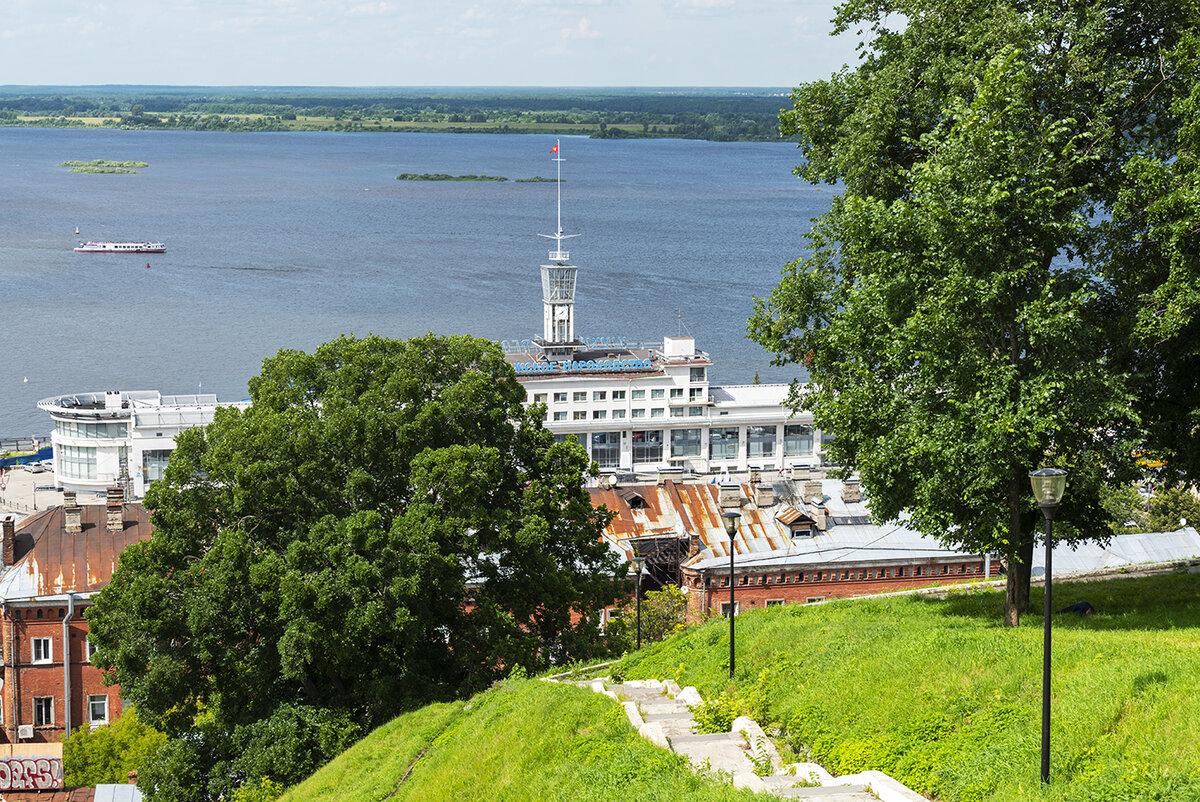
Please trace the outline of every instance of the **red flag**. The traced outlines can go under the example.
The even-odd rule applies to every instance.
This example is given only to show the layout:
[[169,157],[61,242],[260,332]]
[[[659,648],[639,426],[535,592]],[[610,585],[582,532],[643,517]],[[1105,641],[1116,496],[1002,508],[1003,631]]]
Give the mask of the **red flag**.
[[556,145],[551,148],[550,152],[552,153],[556,153],[560,150],[559,149],[557,142]]

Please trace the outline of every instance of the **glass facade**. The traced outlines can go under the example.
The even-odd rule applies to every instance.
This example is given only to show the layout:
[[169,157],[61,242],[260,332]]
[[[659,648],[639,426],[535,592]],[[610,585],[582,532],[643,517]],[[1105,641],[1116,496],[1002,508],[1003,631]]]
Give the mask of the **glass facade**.
[[63,477],[71,479],[92,480],[97,479],[97,448],[92,446],[83,446],[61,445],[55,448],[55,454],[58,468]]
[[620,432],[598,432],[591,435],[592,458],[600,468],[617,468],[620,464]]
[[678,429],[671,431],[671,457],[699,457],[701,453],[701,429]]
[[776,425],[747,427],[747,455],[749,459],[771,459],[775,457],[776,435]]
[[714,428],[710,430],[710,458],[714,460],[729,459],[738,459],[739,429],[735,428]]
[[74,438],[99,439],[124,438],[128,436],[128,422],[110,422],[88,423],[73,421],[56,421],[56,430],[59,435]]
[[786,424],[784,428],[784,457],[810,456],[813,454],[813,428],[809,425],[796,425]]
[[143,475],[143,480],[147,483],[155,481],[161,478],[166,468],[171,450],[153,450],[143,452],[143,463],[142,467]]
[[639,464],[661,462],[663,457],[663,430],[642,430],[632,432],[633,462]]

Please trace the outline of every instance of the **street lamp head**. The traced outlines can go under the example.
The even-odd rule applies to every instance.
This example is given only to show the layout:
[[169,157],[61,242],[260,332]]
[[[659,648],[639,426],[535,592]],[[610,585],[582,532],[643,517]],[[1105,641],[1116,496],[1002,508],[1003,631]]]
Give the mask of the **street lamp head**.
[[1033,493],[1046,518],[1050,518],[1065,494],[1066,471],[1055,468],[1042,468],[1029,474]]
[[735,511],[728,511],[721,514],[724,521],[724,526],[727,534],[731,540],[735,537],[738,530],[738,526],[741,514]]
[[629,560],[634,573],[636,577],[642,573],[645,562],[645,558],[641,556],[635,555]]

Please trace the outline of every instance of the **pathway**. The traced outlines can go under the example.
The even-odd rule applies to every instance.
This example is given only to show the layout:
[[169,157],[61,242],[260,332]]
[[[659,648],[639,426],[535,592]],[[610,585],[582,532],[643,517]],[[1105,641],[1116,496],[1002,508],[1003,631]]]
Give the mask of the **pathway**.
[[736,718],[728,733],[700,734],[694,732],[693,708],[702,702],[695,687],[680,688],[674,681],[634,680],[618,683],[599,679],[577,683],[609,696],[623,705],[630,723],[641,735],[657,745],[686,756],[696,771],[716,780],[732,782],[733,786],[768,792],[780,797],[818,800],[824,802],[928,802],[924,798],[881,772],[870,771],[835,778],[816,763],[797,763],[783,766],[778,753],[757,722],[747,717]]

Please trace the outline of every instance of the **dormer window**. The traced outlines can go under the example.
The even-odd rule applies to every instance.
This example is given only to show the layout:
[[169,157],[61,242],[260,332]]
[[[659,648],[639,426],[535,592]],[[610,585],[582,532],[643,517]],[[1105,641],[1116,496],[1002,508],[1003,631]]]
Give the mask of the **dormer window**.
[[628,489],[619,491],[619,495],[629,505],[630,509],[637,510],[646,509],[648,504],[644,497],[634,491]]

